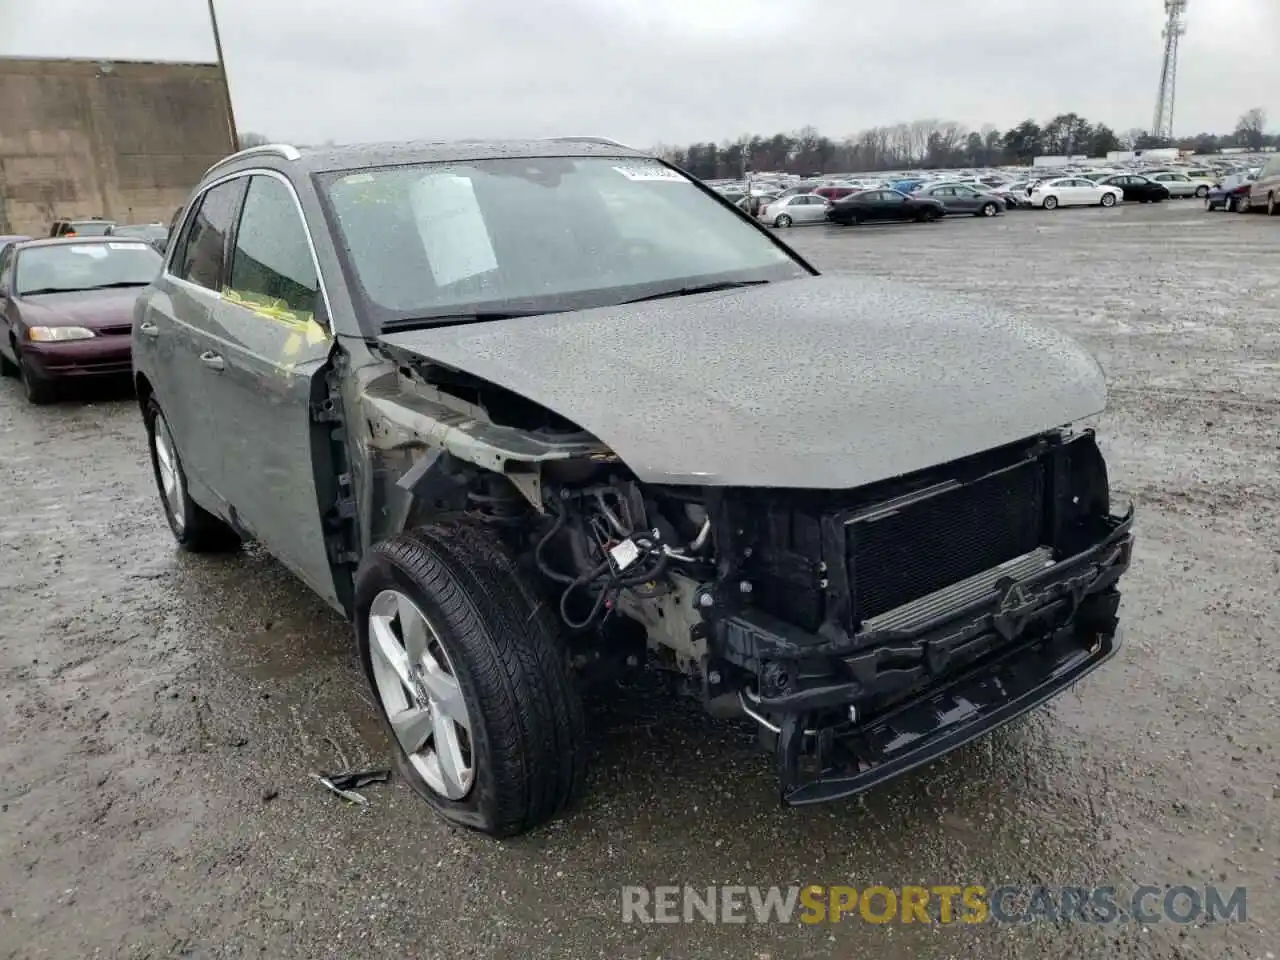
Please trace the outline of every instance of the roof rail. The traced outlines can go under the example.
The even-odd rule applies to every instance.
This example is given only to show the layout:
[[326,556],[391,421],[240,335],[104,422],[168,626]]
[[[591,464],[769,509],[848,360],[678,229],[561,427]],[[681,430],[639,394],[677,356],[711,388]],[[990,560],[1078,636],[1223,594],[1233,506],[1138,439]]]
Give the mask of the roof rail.
[[263,144],[238,151],[216,162],[206,171],[205,176],[224,165],[243,158],[261,155],[279,156],[286,160],[293,161],[300,159],[301,155],[295,146],[285,144]]
[[578,142],[593,143],[602,145],[618,147],[631,150],[635,148],[628,145],[612,139],[598,136],[558,136],[543,139],[555,142]]

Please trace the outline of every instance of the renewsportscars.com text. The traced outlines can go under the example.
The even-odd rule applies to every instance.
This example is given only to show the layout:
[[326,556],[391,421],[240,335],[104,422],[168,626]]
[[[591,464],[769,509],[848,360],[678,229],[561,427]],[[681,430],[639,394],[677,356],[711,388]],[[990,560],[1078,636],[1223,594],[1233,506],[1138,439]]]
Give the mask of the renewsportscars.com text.
[[841,885],[775,886],[629,886],[621,889],[621,918],[624,923],[799,923],[813,925],[845,922],[953,924],[1053,922],[1057,923],[1188,923],[1247,919],[1247,888],[1194,887],[1183,885],[1143,885],[1123,894],[1115,887],[994,885],[888,886],[857,887]]

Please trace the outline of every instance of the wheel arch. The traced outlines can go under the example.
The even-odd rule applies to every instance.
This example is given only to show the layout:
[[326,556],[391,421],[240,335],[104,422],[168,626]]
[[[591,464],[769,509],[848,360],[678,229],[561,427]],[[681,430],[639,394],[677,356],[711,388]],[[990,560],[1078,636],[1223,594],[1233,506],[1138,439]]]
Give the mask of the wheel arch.
[[147,407],[155,392],[152,383],[144,373],[137,371],[134,375],[134,382],[135,396],[141,412],[145,415]]

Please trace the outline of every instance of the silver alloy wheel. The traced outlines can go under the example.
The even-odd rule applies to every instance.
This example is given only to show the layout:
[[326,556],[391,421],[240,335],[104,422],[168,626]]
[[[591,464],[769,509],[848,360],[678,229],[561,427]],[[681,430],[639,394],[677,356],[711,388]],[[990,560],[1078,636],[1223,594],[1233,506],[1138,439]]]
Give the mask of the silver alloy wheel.
[[173,438],[163,414],[157,413],[154,423],[153,440],[162,494],[172,522],[180,536],[184,531],[185,519],[185,489]]
[[455,802],[466,796],[475,780],[475,766],[469,716],[450,658],[433,626],[412,600],[401,592],[389,589],[378,593],[370,607],[368,627],[370,659],[377,692],[397,740],[414,768],[433,791]]

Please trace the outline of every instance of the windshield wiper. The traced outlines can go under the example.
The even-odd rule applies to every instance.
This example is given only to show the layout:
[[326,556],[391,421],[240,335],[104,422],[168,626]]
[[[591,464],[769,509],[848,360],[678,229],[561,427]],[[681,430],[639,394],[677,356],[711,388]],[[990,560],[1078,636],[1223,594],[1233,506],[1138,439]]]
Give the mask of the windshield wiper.
[[624,303],[636,303],[697,294],[714,292],[752,286],[767,284],[769,280],[750,280],[748,281],[727,281],[688,286],[624,301]]
[[419,317],[397,318],[382,323],[381,332],[386,333],[483,322],[495,321],[540,315],[558,311],[541,311],[535,312],[523,311],[473,311],[447,314],[430,315]]
[[47,287],[21,291],[18,296],[26,296],[61,293],[78,292],[93,290],[131,287],[146,286],[151,281],[120,281],[103,284],[85,287],[73,287],[69,288],[55,287]]

